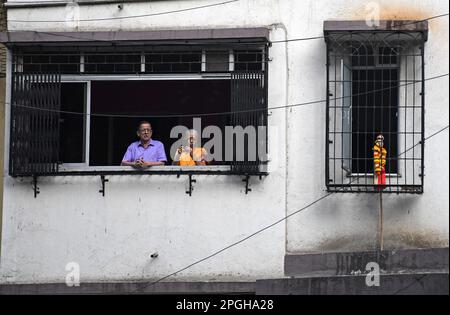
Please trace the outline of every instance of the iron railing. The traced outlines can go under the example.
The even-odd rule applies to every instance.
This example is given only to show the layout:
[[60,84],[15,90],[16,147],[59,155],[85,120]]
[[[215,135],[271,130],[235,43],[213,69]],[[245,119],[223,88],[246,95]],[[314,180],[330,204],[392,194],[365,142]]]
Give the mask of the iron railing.
[[10,162],[9,173],[13,176],[27,176],[36,175],[53,174],[58,172],[59,132],[60,81],[60,76],[55,74],[24,74],[14,73],[12,80],[11,132],[10,139]]
[[384,147],[387,151],[386,162],[386,183],[383,187],[385,192],[402,193],[423,193],[424,152],[424,46],[425,38],[422,32],[383,31],[365,32],[346,31],[326,34],[327,50],[327,88],[326,149],[326,185],[329,191],[342,192],[378,192],[380,187],[374,184],[374,166],[373,149],[375,140],[379,134],[384,136]]

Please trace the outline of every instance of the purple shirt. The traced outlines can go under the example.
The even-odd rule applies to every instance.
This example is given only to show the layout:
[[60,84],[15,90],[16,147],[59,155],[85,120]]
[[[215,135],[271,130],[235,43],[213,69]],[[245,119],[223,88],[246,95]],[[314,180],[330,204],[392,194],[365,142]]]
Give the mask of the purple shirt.
[[122,160],[128,162],[134,162],[139,159],[143,158],[145,162],[158,162],[162,161],[167,162],[166,154],[165,153],[164,146],[161,142],[152,139],[148,147],[146,148],[143,147],[140,141],[137,141],[133,143],[128,147],[126,152]]

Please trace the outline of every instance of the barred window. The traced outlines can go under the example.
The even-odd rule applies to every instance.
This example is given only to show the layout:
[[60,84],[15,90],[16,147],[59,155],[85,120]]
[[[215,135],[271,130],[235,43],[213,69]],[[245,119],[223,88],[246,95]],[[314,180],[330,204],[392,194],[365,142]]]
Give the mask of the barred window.
[[[265,63],[266,42],[252,45],[252,49],[229,47],[191,46],[150,46],[109,48],[92,46],[80,47],[65,46],[59,50],[54,47],[17,47],[13,50],[11,111],[10,174],[14,176],[35,176],[65,174],[68,166],[119,166],[128,145],[136,139],[135,127],[140,120],[150,120],[155,131],[153,136],[164,143],[169,165],[172,161],[168,151],[175,139],[170,138],[171,128],[180,124],[192,129],[193,118],[202,117],[202,126],[217,126],[223,131],[227,126],[254,127],[267,126],[267,78],[265,65],[255,66],[256,63]],[[223,151],[223,159],[213,164],[227,167],[231,173],[254,174],[265,173],[264,161],[250,159],[246,152],[243,160],[227,160]],[[267,134],[256,135],[255,145],[266,144]],[[251,143],[247,136],[244,141],[247,149]],[[201,115],[209,113],[220,113],[216,115]],[[240,65],[235,68],[236,59]]]
[[[380,188],[385,192],[406,193],[422,193],[423,187],[424,89],[424,53],[425,33],[417,31],[347,31],[326,31],[327,55],[327,114],[326,125],[327,133],[326,156],[326,183],[328,190],[339,192],[378,192]],[[385,182],[381,183],[377,181],[381,173],[374,158],[374,152],[380,148],[374,146],[378,137],[382,137],[382,147],[387,151],[382,160],[383,166],[381,170],[385,177]]]

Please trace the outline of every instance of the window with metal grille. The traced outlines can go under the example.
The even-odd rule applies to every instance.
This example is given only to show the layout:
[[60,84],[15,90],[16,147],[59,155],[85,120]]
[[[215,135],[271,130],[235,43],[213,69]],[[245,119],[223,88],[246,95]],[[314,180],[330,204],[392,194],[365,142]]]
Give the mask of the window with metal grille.
[[[423,171],[424,167],[423,154],[424,124],[424,46],[426,35],[421,31],[326,31],[327,55],[327,108],[326,129],[327,133],[326,156],[326,184],[329,191],[342,192],[378,192],[381,188],[384,192],[405,193],[421,193],[423,189]],[[385,164],[382,170],[386,179],[384,183],[377,182],[379,170],[374,168],[377,162],[374,158],[375,142],[380,135],[384,136],[383,148],[387,151],[381,162]]]
[[234,70],[246,71],[250,70],[251,71],[259,71],[263,70],[264,65],[262,61],[263,56],[260,51],[254,50],[238,50],[234,52],[235,67],[234,65]]
[[149,47],[133,47],[133,51],[123,48],[115,50],[95,49],[91,47],[79,47],[76,51],[65,46],[62,50],[36,49],[31,48],[15,50],[12,63],[14,72],[27,73],[89,74],[150,74],[189,73],[243,71],[264,71],[264,57],[265,51],[261,49],[248,49],[203,48]]
[[144,54],[145,62],[145,73],[171,73],[175,72],[182,73],[196,73],[201,72],[202,51],[155,51],[149,52]]
[[[225,136],[225,127],[267,126],[267,65],[254,65],[266,63],[267,44],[254,45],[249,49],[223,46],[219,47],[199,46],[187,47],[167,46],[122,47],[115,49],[91,46],[78,48],[66,46],[59,49],[54,47],[22,47],[13,50],[12,76],[13,80],[11,106],[11,160],[10,175],[15,176],[34,176],[64,174],[68,172],[68,166],[108,166],[119,165],[127,146],[134,141],[136,124],[141,120],[150,120],[155,131],[154,138],[164,142],[169,165],[171,161],[168,149],[176,139],[170,139],[170,129],[177,125],[186,125],[189,129],[196,114],[220,113],[216,115],[201,115],[203,126],[213,125],[219,127]],[[242,159],[227,160],[225,149],[222,160],[213,163],[217,165],[228,165],[231,173],[256,174],[264,173],[265,160],[244,152]],[[255,145],[261,145],[267,150],[267,130],[262,134],[258,133]],[[244,140],[246,151],[252,145],[246,136]],[[153,114],[160,117],[166,115],[171,117],[151,118]]]

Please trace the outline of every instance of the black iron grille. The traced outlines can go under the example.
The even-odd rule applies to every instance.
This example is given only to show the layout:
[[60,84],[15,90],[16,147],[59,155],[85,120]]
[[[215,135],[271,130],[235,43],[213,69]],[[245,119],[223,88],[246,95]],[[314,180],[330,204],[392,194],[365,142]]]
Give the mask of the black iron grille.
[[[225,75],[223,80],[230,80],[230,109],[235,114],[227,113],[223,117],[231,126],[254,127],[257,132],[259,127],[267,127],[267,45],[250,48],[216,47],[212,48],[204,47],[181,48],[171,47],[165,51],[160,47],[135,47],[129,51],[123,48],[116,50],[104,50],[94,47],[85,50],[67,46],[60,50],[55,47],[36,48],[32,47],[22,47],[13,51],[12,83],[10,173],[13,176],[37,176],[58,174],[58,165],[70,155],[66,150],[75,146],[68,146],[63,138],[65,133],[59,132],[66,126],[74,126],[83,127],[83,120],[79,117],[85,109],[82,103],[84,94],[75,97],[81,100],[74,113],[61,115],[61,97],[64,93],[61,82],[64,75],[77,76],[104,74],[114,75],[123,74],[135,75],[161,73],[208,73],[220,72]],[[260,165],[264,162],[259,155],[255,158],[249,157],[248,149],[258,153],[267,151],[267,129],[258,134],[256,145],[264,145],[265,151],[250,147],[246,139],[244,159],[227,161],[232,173],[257,174],[261,172]],[[112,115],[128,115],[125,108]],[[143,117],[150,116],[156,112],[149,111],[141,114]],[[83,150],[83,135],[80,135],[79,142]],[[77,88],[80,94],[85,92],[82,86]],[[211,112],[216,112],[212,103]],[[84,157],[73,158],[81,161]]]
[[264,49],[235,49],[199,48],[185,49],[169,47],[165,51],[161,48],[156,50],[146,47],[138,48],[128,51],[121,50],[115,51],[107,51],[87,49],[70,50],[66,47],[60,51],[55,48],[48,47],[44,49],[38,50],[31,48],[14,51],[13,66],[13,72],[30,73],[88,74],[128,74],[181,73],[223,72],[236,71],[260,71],[264,70],[265,56]]
[[12,81],[11,130],[10,151],[10,165],[9,170],[11,176],[24,176],[54,174],[58,172],[59,128],[60,90],[60,76],[52,74],[14,74]]
[[327,109],[326,180],[327,190],[342,192],[378,192],[380,187],[374,184],[375,175],[373,150],[376,138],[381,134],[384,138],[384,148],[388,151],[385,160],[386,183],[382,186],[385,192],[406,193],[423,193],[424,152],[423,148],[424,130],[424,38],[421,32],[379,32],[344,32],[333,34],[327,34]]

